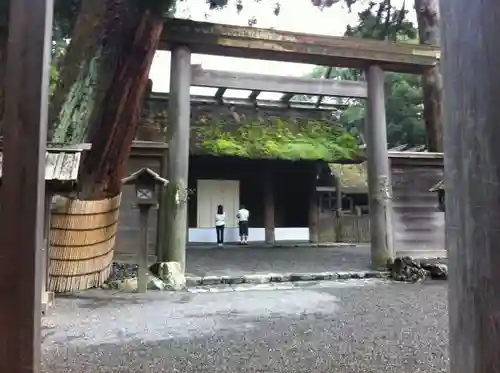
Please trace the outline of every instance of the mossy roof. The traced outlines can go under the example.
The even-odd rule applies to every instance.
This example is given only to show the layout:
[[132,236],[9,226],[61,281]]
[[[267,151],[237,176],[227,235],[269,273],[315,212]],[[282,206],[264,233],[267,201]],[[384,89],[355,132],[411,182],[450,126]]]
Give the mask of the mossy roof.
[[251,122],[241,123],[236,128],[220,123],[211,123],[193,127],[194,153],[209,154],[219,156],[232,156],[259,159],[310,160],[308,161],[323,160],[329,162],[338,162],[355,159],[360,155],[359,149],[356,139],[350,134],[334,124],[320,121],[297,122],[291,123],[278,119],[268,122]]
[[341,187],[344,192],[368,193],[368,187],[366,167],[366,162],[358,164],[330,164],[330,168],[334,176],[340,178]]
[[[331,115],[314,113],[306,115],[292,111],[284,113],[250,109],[236,109],[213,105],[192,105],[191,122],[191,140],[190,153],[195,154],[205,154],[219,156],[230,156],[257,159],[271,159],[316,161],[321,160],[328,162],[342,162],[362,159],[362,153],[359,148],[357,139],[350,133],[344,130],[339,123],[335,121]],[[168,125],[168,113],[161,108],[151,109],[148,114],[144,124],[152,124],[165,129]]]

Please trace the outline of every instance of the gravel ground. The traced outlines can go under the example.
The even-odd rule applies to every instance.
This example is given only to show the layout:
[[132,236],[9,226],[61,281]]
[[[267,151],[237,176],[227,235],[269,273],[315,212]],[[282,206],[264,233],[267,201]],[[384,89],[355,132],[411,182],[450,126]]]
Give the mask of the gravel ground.
[[329,372],[356,373],[386,373],[447,372],[447,331],[446,282],[428,282],[421,284],[396,284],[374,280],[370,282],[353,281],[307,286],[290,290],[229,292],[192,294],[186,293],[165,294],[157,292],[139,296],[97,291],[83,293],[81,298],[58,298],[56,307],[43,321],[43,373],[82,372],[130,373],[135,372],[231,373],[242,372],[324,373]]

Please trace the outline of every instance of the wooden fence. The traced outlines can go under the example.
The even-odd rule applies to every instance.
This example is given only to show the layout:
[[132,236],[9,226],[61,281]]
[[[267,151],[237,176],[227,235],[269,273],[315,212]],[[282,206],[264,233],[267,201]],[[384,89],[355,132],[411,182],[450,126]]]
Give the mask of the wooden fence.
[[334,217],[332,214],[328,214],[320,217],[319,230],[319,238],[320,242],[345,242],[360,243],[369,242],[370,240],[369,215],[344,214],[339,218]]

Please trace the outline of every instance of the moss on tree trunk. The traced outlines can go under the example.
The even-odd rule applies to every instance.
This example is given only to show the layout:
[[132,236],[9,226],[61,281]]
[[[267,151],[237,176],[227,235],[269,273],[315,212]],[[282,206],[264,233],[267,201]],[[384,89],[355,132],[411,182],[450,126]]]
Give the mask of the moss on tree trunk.
[[[422,81],[424,108],[424,119],[426,127],[428,151],[443,152],[443,146],[442,103],[442,79],[439,66],[435,67],[427,70],[422,77]],[[437,0],[415,0],[415,7],[417,15],[420,41],[421,44],[440,46],[439,4]]]
[[131,144],[134,138],[142,105],[142,97],[147,86],[149,70],[159,41],[163,26],[162,11],[169,1],[163,0],[83,0],[73,32],[71,42],[66,55],[63,68],[51,104],[49,115],[49,140],[56,142],[71,143],[90,142],[93,146],[83,159],[80,171],[80,179],[82,188],[80,198],[89,199],[99,199],[119,193]]

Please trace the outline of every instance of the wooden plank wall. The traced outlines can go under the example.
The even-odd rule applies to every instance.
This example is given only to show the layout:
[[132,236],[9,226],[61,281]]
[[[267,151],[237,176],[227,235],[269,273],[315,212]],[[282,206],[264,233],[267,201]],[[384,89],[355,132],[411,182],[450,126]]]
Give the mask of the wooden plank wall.
[[393,213],[394,247],[398,256],[427,257],[445,256],[444,239],[444,213],[438,210],[438,198],[436,193],[428,192],[430,188],[443,178],[443,170],[442,159],[433,161],[427,160],[405,160],[392,158],[391,163],[391,172],[393,191]]

